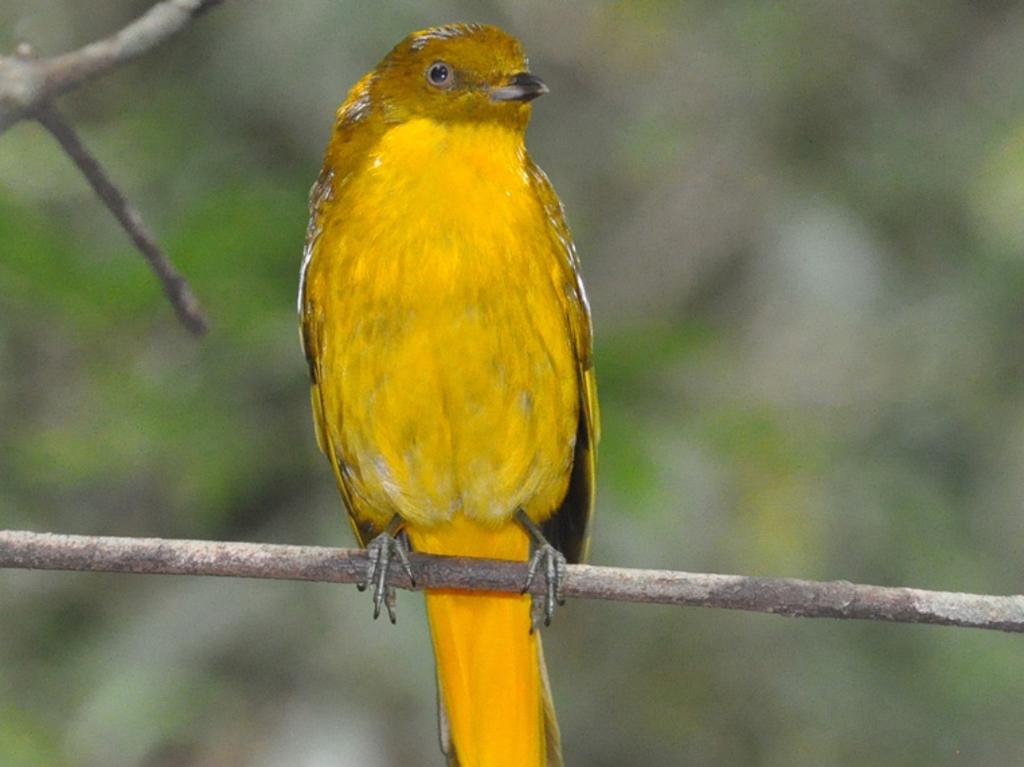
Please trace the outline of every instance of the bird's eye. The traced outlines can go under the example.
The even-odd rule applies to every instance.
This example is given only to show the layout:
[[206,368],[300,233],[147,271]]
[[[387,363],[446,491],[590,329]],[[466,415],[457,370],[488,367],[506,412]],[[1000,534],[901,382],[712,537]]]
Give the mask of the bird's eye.
[[426,74],[429,83],[434,86],[440,88],[448,88],[452,83],[452,77],[450,67],[445,63],[441,61],[437,61],[430,65]]

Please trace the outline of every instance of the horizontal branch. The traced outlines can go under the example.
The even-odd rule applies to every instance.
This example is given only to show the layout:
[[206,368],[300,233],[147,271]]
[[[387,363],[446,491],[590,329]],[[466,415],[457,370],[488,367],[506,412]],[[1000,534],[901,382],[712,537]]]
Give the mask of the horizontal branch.
[[[794,579],[687,573],[673,571],[570,565],[564,587],[566,597],[735,609],[795,617],[858,619],[971,627],[1010,632],[1024,632],[1024,596],[993,596],[852,584],[844,581],[819,582]],[[0,568],[91,571],[149,574],[200,575],[353,583],[363,579],[368,562],[364,550],[266,544],[44,534],[24,531],[0,531]],[[526,565],[514,562],[433,556],[413,553],[410,558],[418,587],[517,592],[525,580]],[[409,580],[397,567],[389,580],[395,587],[410,588]]]
[[32,116],[37,109],[56,97],[139,57],[180,31],[196,16],[223,0],[165,0],[156,4],[140,17],[112,35],[71,52],[39,60],[20,56],[0,57],[0,133],[21,119]]

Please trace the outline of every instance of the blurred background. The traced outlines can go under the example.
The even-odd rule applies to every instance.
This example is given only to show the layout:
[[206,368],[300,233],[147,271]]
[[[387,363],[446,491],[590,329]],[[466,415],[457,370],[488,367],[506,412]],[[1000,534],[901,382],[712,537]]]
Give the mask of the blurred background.
[[[336,108],[351,84],[411,30],[456,19],[496,22],[521,38],[552,93],[537,103],[527,143],[565,200],[593,302],[604,425],[593,563],[828,579],[991,593],[1024,591],[1024,7],[1018,2],[759,0],[716,2],[270,2],[227,2],[144,59],[88,86],[61,103],[91,148],[135,202],[207,307],[214,329],[198,343],[179,326],[144,262],[47,133],[24,122],[0,138],[0,527],[75,533],[352,545],[329,468],[315,447],[293,306],[310,189]],[[398,627],[370,620],[370,600],[350,587],[256,581],[0,571],[0,764],[9,767],[437,765],[433,671],[420,596],[400,593]],[[1024,755],[1024,645],[1019,637],[970,630],[809,620],[658,606],[570,602],[544,638],[569,764],[600,766],[1013,765]],[[48,55],[115,31],[150,5],[132,0],[0,0],[0,51],[26,39]]]

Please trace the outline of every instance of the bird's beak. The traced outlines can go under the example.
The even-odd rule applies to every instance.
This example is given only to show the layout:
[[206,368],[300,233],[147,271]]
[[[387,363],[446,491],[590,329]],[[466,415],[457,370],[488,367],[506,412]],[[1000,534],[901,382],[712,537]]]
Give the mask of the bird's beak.
[[490,93],[492,100],[503,101],[515,101],[528,102],[548,92],[548,88],[540,78],[527,72],[521,72],[512,76],[507,85],[491,89]]

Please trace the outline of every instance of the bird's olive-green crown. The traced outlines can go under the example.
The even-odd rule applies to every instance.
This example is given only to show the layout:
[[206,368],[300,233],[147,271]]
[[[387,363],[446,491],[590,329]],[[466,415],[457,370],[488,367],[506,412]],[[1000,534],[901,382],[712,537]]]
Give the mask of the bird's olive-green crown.
[[527,60],[519,41],[495,26],[475,24],[452,24],[416,31],[394,47],[365,81],[367,107],[378,112],[385,122],[399,122],[420,117],[442,120],[499,120],[525,125],[529,115],[529,101],[548,91],[544,83],[529,73]]

